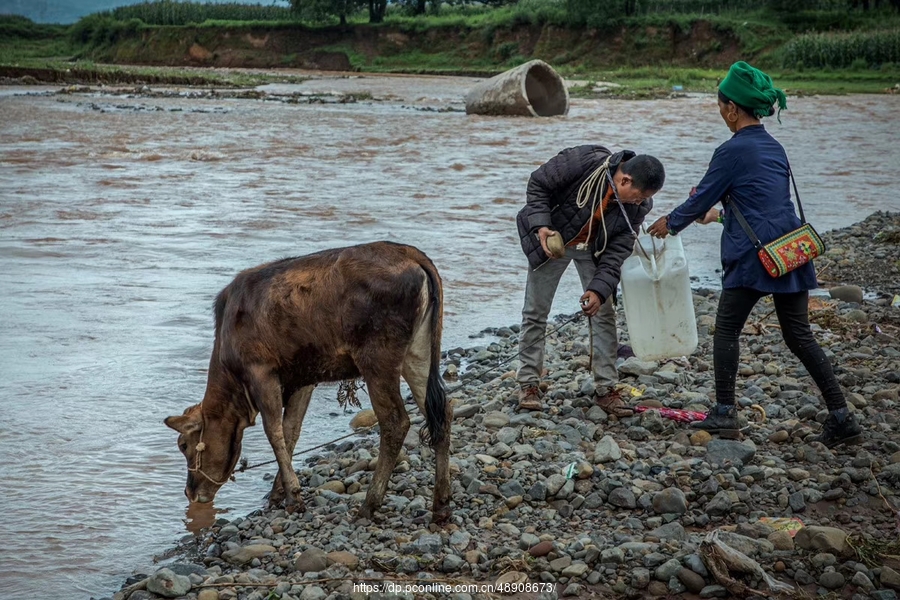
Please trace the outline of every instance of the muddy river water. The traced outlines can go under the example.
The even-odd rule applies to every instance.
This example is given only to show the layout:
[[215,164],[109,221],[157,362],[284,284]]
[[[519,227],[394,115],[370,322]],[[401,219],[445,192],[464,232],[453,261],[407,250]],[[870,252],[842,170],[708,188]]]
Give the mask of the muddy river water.
[[[131,570],[142,567],[209,514],[186,514],[184,464],[162,419],[201,399],[212,338],[211,300],[238,270],[269,260],[344,245],[384,239],[417,245],[435,261],[445,280],[445,348],[485,343],[468,337],[487,327],[517,323],[524,289],[525,260],[518,247],[514,222],[530,172],[563,147],[594,141],[655,154],[664,161],[669,174],[654,215],[674,206],[699,179],[714,148],[729,137],[711,96],[652,101],[574,100],[568,117],[545,119],[468,117],[459,110],[471,78],[382,77],[315,78],[295,88],[315,92],[369,92],[373,98],[350,104],[307,104],[214,98],[166,98],[89,94],[37,94],[58,88],[0,88],[0,424],[0,598],[84,598],[111,594]],[[781,125],[767,125],[789,151],[810,218],[821,231],[855,222],[876,209],[900,209],[895,183],[900,95],[793,99]],[[318,389],[298,447],[307,447],[345,434],[348,420],[328,387]],[[221,490],[214,507],[228,518],[259,508],[268,485],[262,469],[242,475]],[[692,269],[700,284],[716,285],[718,228],[692,227],[683,234]],[[554,311],[575,312],[580,293],[574,271],[565,277]],[[260,426],[245,436],[245,454],[253,461],[271,458]],[[291,93],[290,86],[269,86],[269,92]]]

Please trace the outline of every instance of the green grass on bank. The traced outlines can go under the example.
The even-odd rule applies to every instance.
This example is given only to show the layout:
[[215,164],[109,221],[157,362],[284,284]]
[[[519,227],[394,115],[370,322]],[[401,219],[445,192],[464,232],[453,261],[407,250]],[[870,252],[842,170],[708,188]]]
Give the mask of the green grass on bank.
[[[588,82],[569,89],[572,97],[594,97],[653,98],[666,97],[675,91],[676,85],[683,93],[715,93],[719,81],[725,74],[723,70],[686,69],[669,67],[649,68],[609,70],[578,74],[565,74],[571,78]],[[808,71],[800,72],[789,70],[770,71],[771,76],[776,85],[786,90],[789,95],[826,95],[860,93],[882,93],[900,83],[900,67],[888,70],[871,71],[847,70],[833,70],[817,72]],[[604,88],[603,82],[613,83],[620,87]]]
[[[724,71],[668,67],[644,67],[632,69],[602,70],[587,72],[561,72],[565,78],[587,82],[570,88],[571,97],[608,97],[630,99],[649,99],[666,97],[673,93],[674,86],[679,86],[684,93],[708,93],[712,96]],[[274,82],[301,83],[304,77],[269,72],[235,71],[180,67],[151,67],[104,65],[82,60],[72,61],[61,59],[36,59],[26,61],[22,66],[52,70],[60,72],[72,71],[95,72],[105,81],[115,82],[118,74],[129,74],[128,81],[142,77],[159,81],[191,78],[198,80],[197,85],[232,87],[252,87]],[[772,71],[771,75],[777,85],[786,89],[789,95],[880,93],[900,83],[900,68],[890,71],[870,71],[836,70],[821,72]],[[444,61],[430,57],[426,60],[419,60],[413,55],[403,61],[387,64],[383,58],[365,72],[380,73],[457,73],[461,70],[448,59]],[[486,66],[483,71],[477,68],[467,69],[468,73],[488,75],[495,71]],[[605,81],[618,85],[595,93],[595,88]],[[3,46],[0,42],[0,65],[4,64]]]

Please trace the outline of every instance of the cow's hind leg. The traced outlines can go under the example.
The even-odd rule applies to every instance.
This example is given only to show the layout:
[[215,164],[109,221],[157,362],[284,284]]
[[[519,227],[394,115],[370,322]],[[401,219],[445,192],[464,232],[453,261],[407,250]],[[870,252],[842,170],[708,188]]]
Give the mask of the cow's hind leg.
[[[293,455],[302,427],[303,422],[315,387],[311,385],[301,388],[291,395],[284,409],[282,429],[288,454]],[[285,500],[285,495],[280,470],[276,476],[269,497],[270,506],[279,506]]]
[[366,377],[366,382],[373,408],[380,426],[380,447],[378,460],[372,482],[367,492],[365,502],[357,514],[363,518],[371,518],[375,510],[381,506],[388,484],[390,476],[396,464],[402,445],[411,424],[400,393],[399,375],[387,375],[389,376]]
[[[429,328],[426,326],[418,328],[403,363],[403,375],[423,416],[426,416],[426,397],[429,374],[432,370],[431,360],[431,338]],[[432,520],[436,523],[446,522],[451,515],[449,505],[450,495],[449,466],[450,434],[450,418],[447,417],[444,437],[435,446],[435,480],[432,510]]]
[[291,512],[305,510],[300,491],[299,481],[293,469],[291,453],[287,449],[284,430],[282,391],[279,379],[274,375],[269,367],[262,365],[255,365],[249,369],[250,375],[249,388],[261,415],[265,432],[275,455],[283,485],[285,496],[285,507]]

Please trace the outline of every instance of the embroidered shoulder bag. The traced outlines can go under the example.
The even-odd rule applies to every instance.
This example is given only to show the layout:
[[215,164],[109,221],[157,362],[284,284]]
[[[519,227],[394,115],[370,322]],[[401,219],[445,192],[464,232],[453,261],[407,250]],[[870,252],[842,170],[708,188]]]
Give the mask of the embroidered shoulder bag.
[[825,252],[825,245],[822,239],[812,226],[806,221],[796,184],[793,174],[789,166],[789,173],[797,204],[802,226],[767,244],[762,244],[739,210],[735,202],[729,197],[726,202],[727,206],[732,210],[739,223],[751,240],[761,262],[764,268],[770,276],[777,278],[804,265]]

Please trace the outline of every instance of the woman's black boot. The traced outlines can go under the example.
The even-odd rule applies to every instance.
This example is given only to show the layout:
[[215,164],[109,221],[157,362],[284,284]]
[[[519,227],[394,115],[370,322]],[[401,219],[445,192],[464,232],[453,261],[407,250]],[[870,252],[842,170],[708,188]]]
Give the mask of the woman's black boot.
[[735,405],[725,405],[717,403],[709,412],[703,421],[691,423],[691,427],[698,430],[706,431],[711,434],[716,434],[723,438],[736,439],[740,439],[740,428],[736,409]]
[[849,413],[847,408],[830,411],[823,426],[823,431],[821,435],[815,437],[812,441],[817,441],[822,443],[828,448],[832,448],[844,444],[854,444],[859,443],[862,439],[862,430],[854,415]]

